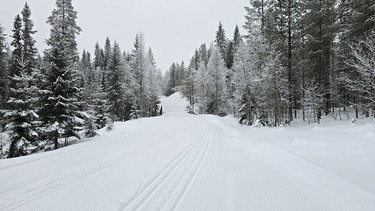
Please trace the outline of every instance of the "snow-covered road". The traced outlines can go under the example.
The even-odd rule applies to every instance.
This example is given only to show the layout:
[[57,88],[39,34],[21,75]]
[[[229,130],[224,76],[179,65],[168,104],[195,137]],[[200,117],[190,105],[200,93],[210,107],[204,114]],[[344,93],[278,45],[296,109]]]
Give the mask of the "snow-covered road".
[[347,123],[338,123],[329,127],[307,126],[292,128],[267,128],[255,129],[241,126],[231,119],[212,116],[198,116],[185,114],[185,101],[176,94],[163,99],[163,110],[167,113],[160,117],[136,120],[123,123],[116,123],[113,131],[102,131],[100,136],[84,143],[74,145],[54,151],[10,160],[0,160],[0,210],[299,210],[375,210],[375,128],[373,124],[354,126]]

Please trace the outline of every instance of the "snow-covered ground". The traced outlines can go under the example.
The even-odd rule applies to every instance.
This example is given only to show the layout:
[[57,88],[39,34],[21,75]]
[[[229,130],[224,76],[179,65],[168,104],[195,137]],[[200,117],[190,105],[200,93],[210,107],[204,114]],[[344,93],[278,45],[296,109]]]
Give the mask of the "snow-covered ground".
[[123,123],[116,123],[113,131],[100,131],[100,136],[88,141],[53,151],[14,159],[0,160],[0,210],[299,210],[351,210],[356,211],[375,210],[375,123],[365,123],[351,124],[350,121],[328,122],[318,125],[297,124],[291,127],[279,128],[255,128],[240,126],[233,119],[206,115],[200,116],[186,114],[185,109],[186,102],[175,94],[162,100],[164,115],[160,117],[136,120]]

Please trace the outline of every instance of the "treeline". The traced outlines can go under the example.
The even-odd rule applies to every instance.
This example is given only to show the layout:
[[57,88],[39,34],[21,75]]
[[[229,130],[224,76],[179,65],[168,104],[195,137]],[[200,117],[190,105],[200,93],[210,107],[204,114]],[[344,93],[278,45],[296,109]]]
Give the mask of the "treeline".
[[55,149],[83,136],[92,137],[97,135],[96,130],[105,127],[111,128],[113,121],[124,121],[137,118],[155,116],[159,113],[159,99],[162,89],[161,85],[162,73],[157,69],[151,48],[146,49],[143,35],[137,33],[132,52],[122,52],[118,44],[107,38],[103,49],[97,42],[93,59],[89,52],[85,51],[79,56],[75,39],[82,29],[76,25],[77,14],[72,5],[72,0],[56,0],[56,7],[48,18],[47,22],[51,27],[50,36],[47,40],[48,47],[42,57],[38,53],[33,36],[36,32],[33,28],[33,22],[30,18],[31,10],[26,3],[20,15],[15,16],[10,46],[7,45],[4,30],[0,24],[0,123],[0,129],[8,132],[9,138],[2,137],[0,141],[0,158],[8,158],[26,155],[36,152]]
[[367,117],[375,115],[375,30],[375,2],[371,0],[352,1],[346,0],[313,0],[309,1],[295,0],[251,0],[249,6],[245,7],[246,13],[246,21],[243,26],[246,31],[246,35],[240,35],[238,27],[234,30],[233,38],[228,39],[220,22],[214,42],[209,45],[203,44],[196,50],[187,67],[183,64],[173,64],[169,71],[169,80],[168,87],[164,90],[167,95],[176,90],[180,90],[189,98],[191,106],[199,113],[213,114],[223,116],[229,114],[233,114],[238,117],[240,123],[250,125],[260,125],[277,126],[283,124],[289,124],[293,119],[301,117],[305,121],[312,121],[319,122],[323,115],[331,115],[336,118],[341,118],[340,114],[350,108],[355,110],[356,118],[362,115]]

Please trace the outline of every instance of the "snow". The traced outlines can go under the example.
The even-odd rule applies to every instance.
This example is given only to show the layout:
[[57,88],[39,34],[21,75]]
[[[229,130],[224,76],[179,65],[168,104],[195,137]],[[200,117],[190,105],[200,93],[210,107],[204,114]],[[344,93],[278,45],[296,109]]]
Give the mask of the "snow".
[[170,97],[162,99],[164,115],[160,117],[141,119],[121,123],[116,122],[112,131],[101,130],[98,137],[54,151],[13,159],[0,160],[0,210],[299,210],[375,210],[375,126],[373,122],[366,122],[359,120],[356,125],[349,121],[322,121],[321,125],[300,123],[288,127],[272,128],[255,128],[238,125],[232,117],[223,118],[207,115],[190,115],[186,113],[186,102],[177,93]]

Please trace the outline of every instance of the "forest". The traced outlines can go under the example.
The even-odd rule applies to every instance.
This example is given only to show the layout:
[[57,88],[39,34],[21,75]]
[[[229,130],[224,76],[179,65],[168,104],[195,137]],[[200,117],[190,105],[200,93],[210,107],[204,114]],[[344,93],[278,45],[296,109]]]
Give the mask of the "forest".
[[97,136],[96,130],[103,128],[112,129],[114,121],[125,121],[139,118],[156,116],[162,113],[159,97],[179,91],[190,101],[189,111],[196,114],[231,115],[238,118],[239,124],[274,127],[290,123],[297,118],[301,118],[308,123],[319,122],[323,115],[330,115],[336,119],[343,119],[348,112],[354,112],[357,117],[375,117],[375,2],[371,0],[352,1],[348,0],[250,0],[244,11],[246,22],[242,23],[246,33],[242,35],[237,25],[232,38],[228,38],[220,21],[213,43],[198,45],[189,62],[174,62],[165,74],[157,67],[151,48],[146,47],[143,33],[136,34],[133,47],[130,51],[122,51],[118,44],[106,38],[103,48],[97,41],[93,55],[89,51],[78,52],[76,39],[82,28],[76,24],[77,13],[72,5],[72,0],[56,0],[56,6],[47,21],[50,26],[50,36],[47,40],[48,48],[41,54],[36,48],[33,36],[36,32],[31,16],[31,10],[26,2],[23,11],[14,18],[10,44],[0,24],[0,127],[8,134],[0,138],[0,158],[11,158],[59,148],[79,138]]
[[240,34],[238,26],[234,30],[233,37],[227,38],[221,22],[219,24],[215,39],[211,44],[203,44],[196,49],[187,67],[182,63],[173,63],[167,76],[169,83],[164,93],[167,95],[178,89],[189,99],[192,110],[200,114],[211,114],[223,116],[231,114],[238,118],[241,124],[260,126],[278,126],[291,123],[295,118],[301,118],[308,123],[319,122],[323,115],[330,115],[336,119],[342,119],[350,112],[354,112],[356,117],[374,117],[375,87],[375,54],[374,50],[375,40],[375,2],[370,0],[357,1],[343,0],[314,0],[310,1],[292,0],[252,0],[245,10],[246,21],[243,26],[246,31],[245,35]]

